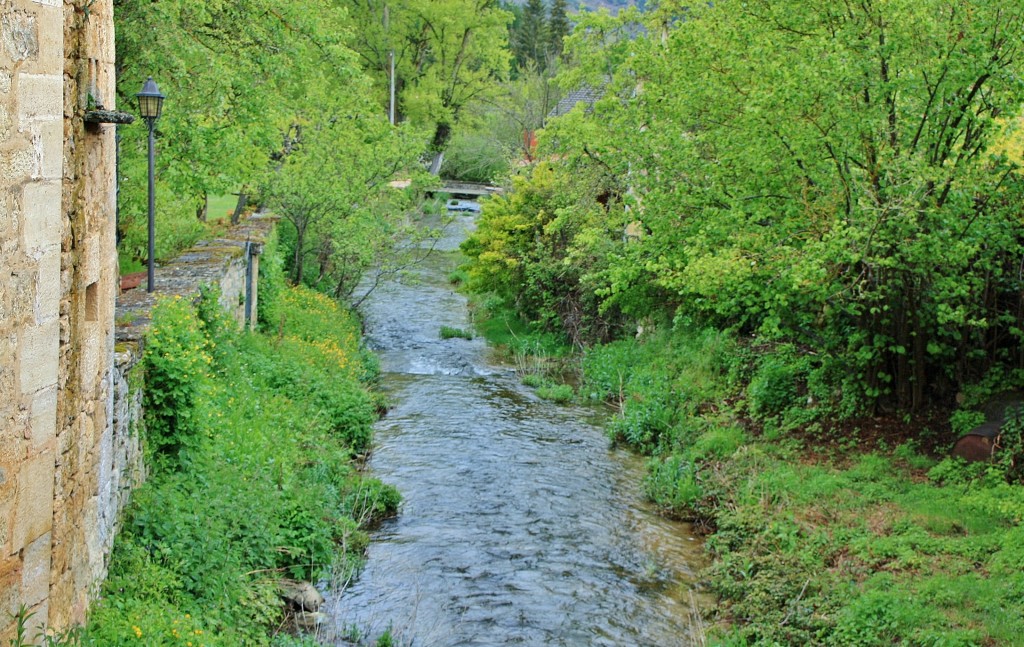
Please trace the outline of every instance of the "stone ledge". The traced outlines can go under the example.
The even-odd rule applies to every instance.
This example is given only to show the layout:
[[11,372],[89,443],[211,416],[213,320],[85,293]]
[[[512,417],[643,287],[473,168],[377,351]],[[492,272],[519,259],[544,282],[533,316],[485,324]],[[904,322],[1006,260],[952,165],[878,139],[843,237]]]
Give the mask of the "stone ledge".
[[145,335],[148,330],[156,295],[178,295],[184,298],[198,299],[201,285],[218,283],[225,277],[232,261],[241,260],[247,243],[263,244],[278,220],[278,216],[263,213],[252,216],[233,227],[221,237],[198,243],[167,264],[159,265],[155,268],[155,291],[149,294],[141,286],[118,295],[115,314],[115,337],[118,353],[117,364],[122,365],[121,351],[125,353],[123,366],[131,366],[140,359]]

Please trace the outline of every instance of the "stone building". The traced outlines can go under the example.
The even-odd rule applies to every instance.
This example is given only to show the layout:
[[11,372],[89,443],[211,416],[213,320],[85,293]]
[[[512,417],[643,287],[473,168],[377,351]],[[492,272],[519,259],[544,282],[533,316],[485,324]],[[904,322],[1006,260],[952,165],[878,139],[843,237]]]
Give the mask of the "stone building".
[[0,641],[5,645],[12,630],[11,614],[24,607],[34,612],[32,623],[62,629],[84,619],[90,596],[104,573],[121,493],[117,478],[112,478],[111,398],[114,343],[114,308],[117,272],[115,242],[115,125],[86,122],[86,109],[114,107],[114,58],[112,0],[0,0]]

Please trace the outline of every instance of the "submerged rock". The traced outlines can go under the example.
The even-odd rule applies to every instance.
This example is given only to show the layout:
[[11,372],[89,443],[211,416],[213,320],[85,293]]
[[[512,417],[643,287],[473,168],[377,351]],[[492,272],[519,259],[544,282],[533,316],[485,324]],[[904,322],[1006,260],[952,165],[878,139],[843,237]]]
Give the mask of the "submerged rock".
[[301,611],[294,614],[294,621],[297,628],[304,631],[315,631],[319,626],[325,622],[327,615],[321,612]]

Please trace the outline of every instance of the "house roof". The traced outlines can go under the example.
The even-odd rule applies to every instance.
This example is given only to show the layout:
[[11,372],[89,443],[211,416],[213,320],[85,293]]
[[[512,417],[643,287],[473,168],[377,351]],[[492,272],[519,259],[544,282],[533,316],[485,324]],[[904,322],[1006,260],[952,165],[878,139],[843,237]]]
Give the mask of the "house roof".
[[571,111],[575,106],[582,103],[586,112],[592,112],[593,106],[605,93],[605,88],[603,84],[602,86],[596,88],[590,87],[585,87],[572,91],[563,98],[548,114],[548,118],[556,117],[564,115]]

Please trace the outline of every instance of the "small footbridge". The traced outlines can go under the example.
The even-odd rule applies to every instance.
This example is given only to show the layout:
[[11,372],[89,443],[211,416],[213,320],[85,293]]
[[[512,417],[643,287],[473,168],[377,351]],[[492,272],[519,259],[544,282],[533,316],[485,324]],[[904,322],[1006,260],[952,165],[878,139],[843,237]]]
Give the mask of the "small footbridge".
[[494,194],[499,194],[503,192],[502,187],[479,183],[460,182],[445,180],[442,187],[431,191],[434,193],[445,193],[454,198],[462,198],[473,199]]

